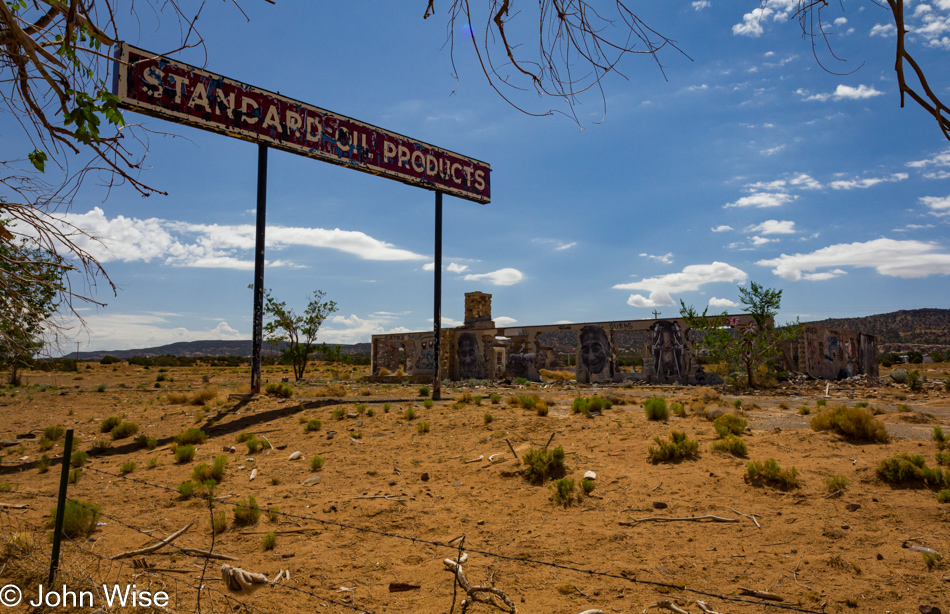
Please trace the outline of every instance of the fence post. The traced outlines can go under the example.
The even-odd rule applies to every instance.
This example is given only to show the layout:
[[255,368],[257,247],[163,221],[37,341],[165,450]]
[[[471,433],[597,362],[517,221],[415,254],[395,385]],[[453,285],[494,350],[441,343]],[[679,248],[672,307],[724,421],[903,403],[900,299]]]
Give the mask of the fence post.
[[48,586],[52,587],[59,559],[61,540],[65,511],[68,477],[69,473],[73,439],[73,429],[66,430],[64,445],[61,476],[56,511]]

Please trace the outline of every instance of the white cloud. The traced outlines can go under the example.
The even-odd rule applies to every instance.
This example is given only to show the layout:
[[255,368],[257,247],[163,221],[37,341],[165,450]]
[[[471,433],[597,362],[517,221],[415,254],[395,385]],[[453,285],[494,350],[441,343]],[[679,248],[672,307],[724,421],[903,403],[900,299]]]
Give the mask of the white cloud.
[[544,238],[536,238],[531,240],[533,243],[549,245],[553,245],[556,251],[561,251],[573,248],[577,245],[577,242],[572,242],[566,243],[560,240]]
[[646,257],[665,264],[673,264],[673,256],[672,251],[666,254],[661,256],[646,254],[648,253],[641,253],[639,257]]
[[686,88],[686,90],[691,92],[708,90],[708,85],[706,84],[703,84],[699,85],[693,85]]
[[787,146],[784,144],[773,147],[765,149],[760,151],[761,155],[770,156],[783,150]]
[[457,273],[461,273],[469,269],[468,265],[463,265],[453,262],[448,265],[447,270],[448,272]]
[[886,38],[889,37],[896,36],[896,25],[889,23],[885,24],[877,24],[873,26],[870,32],[870,36],[878,36]]
[[754,246],[759,246],[767,244],[773,242],[778,242],[780,239],[771,239],[758,236],[754,236],[749,238]]
[[691,3],[695,11],[700,11],[711,6],[710,0],[696,0]]
[[848,22],[847,18],[843,17],[840,17],[835,19],[833,23],[837,26],[841,26],[847,24]]
[[504,268],[492,272],[479,274],[471,274],[464,276],[463,280],[470,281],[483,281],[500,286],[508,286],[516,284],[523,281],[524,277],[523,273],[513,268]]
[[173,324],[174,314],[138,313],[132,314],[106,313],[83,315],[87,328],[78,339],[83,341],[83,351],[101,351],[155,347],[180,342],[203,340],[233,340],[250,339],[250,332],[244,334],[230,326],[226,321],[220,321],[214,328],[204,329],[192,329]]
[[883,177],[849,180],[840,180],[834,181],[829,184],[832,189],[839,190],[848,190],[856,188],[865,189],[884,182],[896,182],[905,180],[910,176],[906,173],[895,173],[887,177]]
[[739,304],[735,302],[728,299],[723,298],[719,298],[715,297],[710,298],[708,302],[708,306],[719,308],[737,307]]
[[337,315],[332,317],[321,327],[318,337],[319,342],[339,344],[352,344],[370,341],[372,335],[377,334],[402,333],[413,332],[409,329],[404,327],[386,328],[382,325],[386,319],[369,317],[364,319],[354,314],[347,316]]
[[908,162],[907,167],[924,169],[922,168],[934,167],[933,171],[924,173],[923,177],[927,179],[946,179],[950,178],[950,149],[947,149],[931,158]]
[[950,253],[942,252],[937,244],[912,240],[897,240],[883,238],[864,242],[832,245],[806,254],[782,255],[777,258],[758,261],[757,265],[774,267],[772,272],[790,281],[799,281],[809,272],[824,268],[848,266],[863,268],[873,268],[881,275],[908,279],[950,274]]
[[[171,266],[239,269],[253,269],[253,252],[256,232],[254,225],[201,225],[157,218],[140,219],[119,215],[110,219],[101,208],[96,207],[85,213],[67,213],[59,215],[65,222],[101,240],[97,241],[77,233],[72,237],[79,247],[86,250],[103,263],[114,261],[131,262],[149,262],[158,259]],[[424,256],[399,248],[361,232],[332,229],[272,226],[267,228],[267,246],[269,250],[296,246],[335,249],[367,260],[391,261],[424,259]],[[298,266],[284,260],[269,261],[267,266]]]
[[644,279],[640,281],[614,285],[613,289],[628,290],[638,290],[650,292],[649,298],[636,294],[631,295],[626,302],[630,305],[636,307],[651,307],[675,305],[670,293],[678,293],[698,290],[704,284],[719,282],[744,282],[749,276],[741,270],[726,263],[716,261],[710,264],[690,265],[684,267],[683,271]]
[[928,196],[920,198],[921,203],[927,206],[930,210],[931,215],[942,217],[950,215],[950,195],[943,197],[934,197]]
[[761,7],[752,10],[751,12],[743,15],[743,22],[738,24],[733,25],[732,30],[733,34],[739,36],[747,36],[756,38],[762,35],[764,31],[761,22],[774,13],[769,7]]
[[715,233],[729,231],[734,230],[731,226],[725,225],[720,225],[710,229],[711,231]]
[[513,318],[505,316],[499,316],[492,319],[498,327],[507,327],[516,324],[517,320]]
[[801,172],[799,175],[789,180],[789,184],[803,189],[819,189],[822,187],[821,183],[816,180],[807,174]]
[[749,188],[750,191],[759,190],[783,190],[788,183],[783,179],[766,182],[757,182],[745,185],[744,187]]
[[781,206],[796,199],[798,197],[786,193],[778,192],[753,192],[752,194],[740,198],[736,201],[732,203],[728,203],[722,208],[751,207],[762,208],[777,207]]
[[[822,102],[831,99],[838,101],[843,100],[860,100],[882,95],[883,93],[872,86],[868,86],[861,84],[857,88],[850,86],[839,84],[833,93],[820,93],[804,97],[804,100],[809,101],[817,100]],[[807,94],[805,90],[797,90],[796,93]]]
[[902,228],[895,228],[891,231],[896,232],[906,232],[910,230],[928,229],[935,228],[935,224],[909,224]]
[[807,273],[802,276],[802,279],[810,281],[822,281],[836,278],[847,274],[847,272],[841,269],[833,269],[835,270],[817,273]]
[[577,242],[572,242],[560,245],[555,248],[557,251],[561,251],[573,248],[577,245]]
[[796,234],[795,221],[766,220],[760,224],[748,227],[745,232],[757,232],[764,235],[787,234]]

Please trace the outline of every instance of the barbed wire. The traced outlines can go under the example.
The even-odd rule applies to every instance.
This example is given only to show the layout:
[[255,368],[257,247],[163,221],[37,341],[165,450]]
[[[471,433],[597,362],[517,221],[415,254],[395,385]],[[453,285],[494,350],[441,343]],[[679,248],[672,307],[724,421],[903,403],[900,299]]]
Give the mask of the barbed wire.
[[[824,614],[823,612],[786,604],[725,595],[672,583],[649,580],[580,567],[579,564],[565,564],[503,554],[491,551],[472,548],[466,548],[466,552],[517,563],[536,565],[578,573],[584,575],[607,578],[631,583],[681,591],[743,604],[764,606],[809,614]],[[457,550],[457,545],[383,531],[289,512],[268,510],[278,515],[356,531],[444,549]],[[86,467],[92,471],[98,473],[175,493],[180,497],[204,499],[209,498],[191,493],[186,495],[177,489],[114,473],[91,467]],[[235,502],[230,505],[253,510],[261,510],[262,508]]]

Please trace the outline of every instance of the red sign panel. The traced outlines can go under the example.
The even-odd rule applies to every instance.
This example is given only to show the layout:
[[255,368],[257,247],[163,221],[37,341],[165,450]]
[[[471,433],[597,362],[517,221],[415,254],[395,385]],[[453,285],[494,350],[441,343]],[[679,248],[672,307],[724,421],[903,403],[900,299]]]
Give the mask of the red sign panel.
[[113,90],[123,108],[179,123],[216,132],[434,190],[484,204],[490,202],[490,166],[486,163],[341,115],[199,69],[122,43],[118,50]]

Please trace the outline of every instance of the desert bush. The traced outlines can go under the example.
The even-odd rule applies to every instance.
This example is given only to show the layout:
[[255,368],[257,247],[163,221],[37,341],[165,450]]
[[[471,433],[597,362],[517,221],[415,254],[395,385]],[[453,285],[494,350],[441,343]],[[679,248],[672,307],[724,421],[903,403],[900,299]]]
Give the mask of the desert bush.
[[403,415],[406,420],[410,420],[416,419],[417,415],[414,409],[410,405],[405,411]]
[[51,439],[45,438],[40,439],[38,443],[38,447],[39,451],[46,451],[54,447],[54,443]]
[[355,406],[356,412],[358,415],[362,415],[366,413],[367,406],[364,404],[358,404]]
[[527,385],[529,384],[529,380],[527,378],[521,377],[518,377],[514,378],[513,383],[517,385]]
[[306,432],[311,432],[320,430],[322,428],[322,424],[321,420],[317,419],[310,419],[306,424],[304,430]]
[[418,389],[418,395],[421,397],[427,397],[429,396],[431,392],[429,387],[427,386],[423,386]]
[[60,438],[65,434],[65,429],[61,426],[55,425],[57,426],[50,426],[45,428],[43,432],[43,438],[52,441],[58,440]]
[[116,440],[130,437],[139,431],[139,427],[136,423],[128,422],[121,422],[121,423],[113,427],[110,432],[112,439]]
[[483,422],[485,425],[489,425],[493,420],[493,418],[491,414],[486,412],[483,416]]
[[343,420],[346,416],[346,412],[345,408],[339,408],[332,411],[332,415],[335,419],[339,420]]
[[816,431],[832,430],[845,437],[856,441],[877,442],[887,442],[889,438],[885,426],[870,413],[862,408],[851,408],[844,406],[840,406],[833,409],[816,414],[811,421],[811,428]]
[[267,516],[268,520],[272,523],[276,523],[279,521],[280,513],[278,507],[272,506],[267,509]]
[[578,397],[573,400],[571,407],[571,413],[576,414],[581,414],[586,416],[590,416],[589,402],[587,398],[583,397]]
[[[242,432],[237,435],[235,439],[236,443],[243,443],[255,436],[251,433],[246,432]],[[302,421],[305,419],[301,418],[299,419]]]
[[276,547],[277,536],[276,532],[271,531],[266,533],[263,537],[262,543],[264,550],[272,550]]
[[227,456],[222,455],[216,457],[211,465],[203,463],[197,465],[193,468],[192,479],[196,482],[203,484],[209,480],[213,480],[216,483],[220,483],[223,479],[228,462]]
[[104,419],[100,426],[100,433],[109,433],[112,429],[121,424],[121,419],[114,416]]
[[89,451],[89,456],[96,456],[104,453],[111,448],[111,443],[107,441],[101,440],[95,440],[93,444]]
[[417,426],[417,433],[422,434],[429,433],[431,426],[430,422],[426,421],[421,421]]
[[681,418],[685,418],[687,414],[685,406],[681,403],[677,402],[673,402],[670,406],[671,411],[676,415]]
[[738,436],[743,433],[747,425],[747,420],[736,416],[730,413],[728,413],[714,419],[713,426],[717,433],[718,437],[722,438],[730,434]]
[[530,448],[523,458],[523,462],[526,467],[524,474],[526,480],[532,484],[539,485],[551,479],[557,479],[562,477],[567,473],[564,465],[565,453],[563,447],[559,446],[550,451],[540,448]]
[[950,452],[937,451],[936,456],[937,465],[950,466]]
[[187,481],[179,484],[177,490],[179,493],[179,499],[184,500],[190,498],[194,493],[196,485],[192,481]]
[[261,443],[256,437],[252,437],[244,442],[247,448],[249,454],[253,454],[258,452],[261,448]]
[[212,532],[217,535],[224,532],[227,527],[226,511],[220,510],[222,511],[215,512],[211,520],[211,524]]
[[573,372],[566,370],[554,370],[540,369],[539,373],[541,377],[548,381],[569,381],[575,379],[575,375]]
[[133,472],[136,468],[136,463],[133,461],[127,461],[121,465],[119,470],[121,474],[127,474]]
[[810,415],[812,411],[811,408],[806,405],[803,406],[798,409],[798,413],[801,415]]
[[72,454],[70,459],[71,465],[79,467],[85,465],[89,458],[89,454],[83,451],[77,451]]
[[782,469],[774,458],[768,458],[764,464],[758,461],[750,461],[747,465],[745,480],[755,485],[769,485],[784,490],[799,487],[799,481],[797,477],[797,471],[794,466],[789,469]]
[[250,525],[255,524],[259,521],[262,511],[257,505],[256,499],[250,495],[246,501],[238,501],[233,508],[234,523],[238,525]]
[[39,473],[43,474],[49,471],[51,460],[48,455],[44,455],[35,462],[35,467]]
[[950,489],[943,489],[936,493],[936,498],[939,503],[944,504],[950,502]]
[[99,384],[95,389],[95,391],[101,393],[106,391],[107,387],[105,384]]
[[835,475],[827,477],[824,481],[826,488],[829,494],[837,496],[841,494],[846,489],[850,482],[850,481],[846,476]]
[[[514,405],[530,411],[535,411],[540,404],[546,406],[546,402],[541,399],[536,393],[532,395],[519,395],[513,397],[516,401]],[[511,403],[511,399],[509,399],[509,403]]]
[[575,484],[575,480],[568,478],[562,478],[553,482],[548,486],[552,491],[551,500],[557,505],[561,505],[566,508],[570,506],[575,500],[574,490]]
[[184,444],[178,446],[173,453],[177,463],[186,463],[194,459],[195,447],[189,444]]
[[482,402],[483,398],[481,395],[473,395],[471,399],[471,404],[475,405],[476,406],[480,406]]
[[169,392],[166,397],[168,403],[176,405],[180,405],[187,404],[189,400],[187,393],[181,392]]
[[818,399],[816,402],[816,407],[825,407],[827,404],[827,399]]
[[933,489],[941,489],[950,483],[950,471],[946,474],[939,468],[928,468],[923,455],[909,455],[905,453],[898,453],[887,459],[882,460],[877,467],[876,473],[881,480],[892,485],[912,485],[922,483],[926,486]]
[[150,450],[155,448],[158,442],[157,438],[147,436],[143,434],[136,437],[134,441],[138,446],[138,447],[148,449]]
[[[500,394],[494,393],[490,395],[489,399],[491,403],[491,404],[496,405],[500,403],[502,398]],[[950,378],[948,378],[948,381],[950,381]]]
[[938,426],[934,426],[932,438],[936,442],[938,450],[943,450],[950,444],[950,440],[948,438],[944,433],[941,426],[937,425]]
[[203,444],[209,437],[200,428],[192,427],[183,431],[174,437],[174,442],[180,445],[185,444]]
[[742,405],[743,402],[741,398],[738,398],[733,401],[733,407],[738,410],[741,409]]
[[735,435],[728,434],[723,437],[714,441],[711,445],[712,451],[727,453],[739,457],[746,457],[748,450],[747,445],[743,439]]
[[918,370],[913,370],[907,373],[907,384],[909,389],[914,392],[919,392],[923,390],[923,384],[921,376]]
[[537,403],[535,407],[535,411],[536,415],[543,417],[547,416],[549,413],[549,408],[547,404],[543,399]]
[[582,491],[585,495],[589,495],[595,488],[595,481],[589,478],[583,478],[580,483]]
[[266,394],[267,394],[283,398],[289,398],[293,396],[295,390],[289,383],[271,382],[266,384],[264,389]]
[[644,410],[646,417],[650,420],[667,420],[669,415],[666,399],[662,397],[657,397],[655,396],[644,401]]
[[325,462],[323,458],[318,455],[310,458],[309,463],[310,469],[313,471],[318,471],[324,466]]
[[147,465],[146,464],[147,469],[154,469],[158,467],[160,462],[158,456],[153,456],[148,458]]
[[70,484],[77,484],[82,475],[82,469],[77,467],[71,470],[68,475],[67,479]]
[[433,407],[434,403],[432,399],[428,398],[423,401],[423,407],[426,409],[430,409]]
[[[62,534],[72,539],[89,536],[96,529],[98,521],[101,515],[101,510],[100,506],[78,500],[67,499],[65,503],[62,528]],[[50,523],[55,526],[57,512],[55,506],[50,513]]]
[[658,436],[654,437],[653,441],[658,445],[655,447],[651,445],[648,449],[648,460],[655,464],[660,462],[675,461],[695,457],[698,452],[698,442],[694,440],[689,440],[685,432],[681,431],[672,430],[669,435],[667,440],[663,440]]

